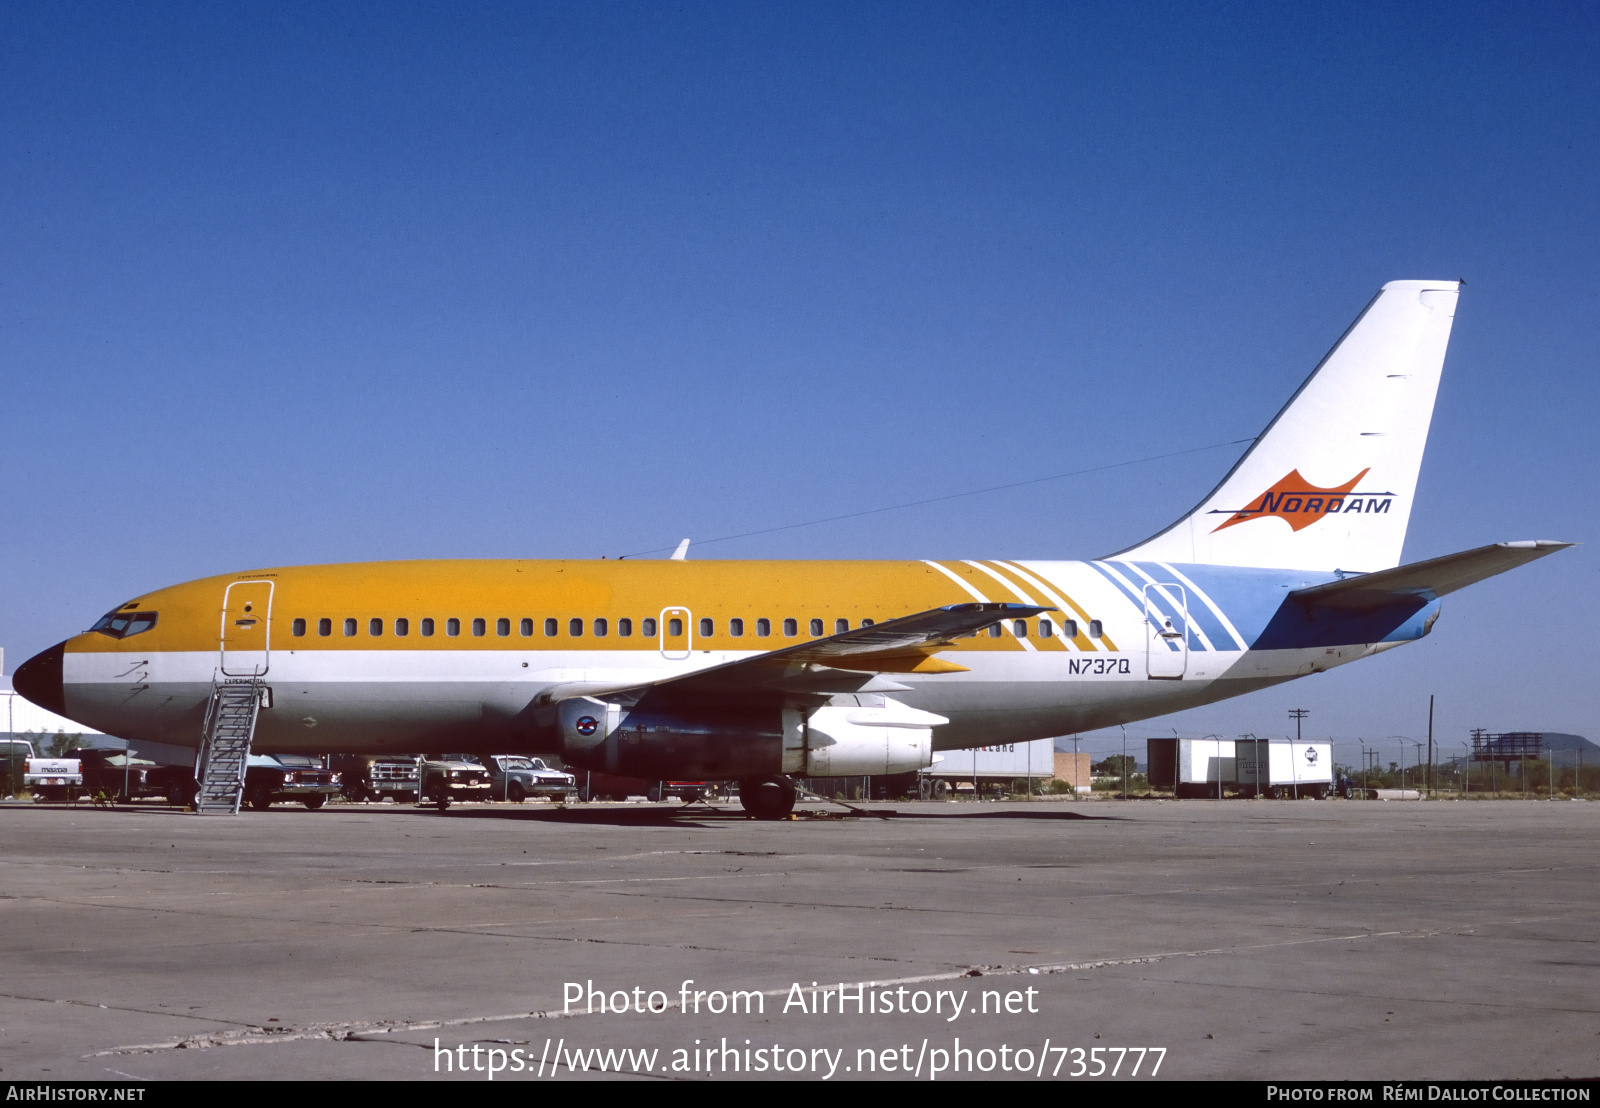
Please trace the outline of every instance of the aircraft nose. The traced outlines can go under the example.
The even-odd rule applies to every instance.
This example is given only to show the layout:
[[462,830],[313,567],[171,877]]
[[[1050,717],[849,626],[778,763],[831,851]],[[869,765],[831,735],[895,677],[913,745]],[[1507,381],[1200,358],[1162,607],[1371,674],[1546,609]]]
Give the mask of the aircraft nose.
[[13,674],[13,686],[16,691],[35,704],[58,715],[65,715],[63,679],[63,658],[65,641],[40,653],[22,664]]

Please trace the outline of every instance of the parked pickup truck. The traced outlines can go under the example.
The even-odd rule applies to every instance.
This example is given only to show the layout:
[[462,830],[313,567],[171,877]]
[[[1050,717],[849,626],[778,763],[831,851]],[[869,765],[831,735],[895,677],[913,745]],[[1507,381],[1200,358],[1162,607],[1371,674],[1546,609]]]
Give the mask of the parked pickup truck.
[[321,808],[329,797],[340,793],[340,774],[323,767],[321,758],[305,755],[280,754],[276,755],[251,755],[247,763],[244,799],[253,810],[263,811],[276,801],[298,801],[311,811]]
[[575,799],[577,794],[576,781],[573,775],[548,767],[542,759],[519,755],[485,755],[478,758],[491,772],[492,798],[519,803],[530,797],[564,800]]
[[24,779],[24,787],[32,792],[36,800],[44,801],[59,800],[74,800],[81,794],[83,786],[82,764],[79,758],[27,758]]
[[418,758],[412,755],[334,755],[333,766],[340,772],[343,796],[352,802],[392,800],[398,801],[413,801],[417,797],[419,777]]
[[442,812],[454,802],[494,799],[489,770],[471,756],[459,754],[429,754],[419,767],[420,773],[418,805],[434,805]]
[[172,804],[185,805],[192,800],[193,784],[193,769],[188,766],[161,765],[151,760],[119,750],[101,749],[81,749],[73,752],[80,760],[83,776],[83,796],[110,798],[123,803],[138,799],[161,798]]

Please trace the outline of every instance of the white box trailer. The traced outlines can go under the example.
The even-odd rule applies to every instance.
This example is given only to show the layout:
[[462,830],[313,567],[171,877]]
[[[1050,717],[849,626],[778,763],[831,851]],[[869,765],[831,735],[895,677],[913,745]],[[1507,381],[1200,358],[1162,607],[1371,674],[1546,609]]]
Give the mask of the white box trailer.
[[1020,779],[1031,780],[1035,789],[1054,777],[1055,767],[1054,740],[1048,738],[1029,742],[998,744],[984,747],[943,751],[935,755],[933,764],[919,771],[870,777],[828,778],[807,778],[807,787],[828,796],[842,789],[851,797],[868,788],[873,799],[894,799],[905,796],[942,800],[952,792],[988,791]]
[[1306,797],[1323,798],[1333,789],[1331,743],[1256,739],[1237,741],[1236,746],[1237,777],[1240,788],[1258,795],[1294,798]]
[[1150,783],[1157,788],[1173,788],[1178,798],[1221,798],[1229,788],[1258,795],[1321,798],[1333,789],[1331,743],[1254,739],[1172,739],[1148,739],[1147,750]]
[[999,744],[978,748],[943,751],[936,755],[934,764],[921,772],[926,774],[948,779],[1006,781],[1029,777],[1042,777],[1048,780],[1054,775],[1054,739],[1042,739],[1029,742]]

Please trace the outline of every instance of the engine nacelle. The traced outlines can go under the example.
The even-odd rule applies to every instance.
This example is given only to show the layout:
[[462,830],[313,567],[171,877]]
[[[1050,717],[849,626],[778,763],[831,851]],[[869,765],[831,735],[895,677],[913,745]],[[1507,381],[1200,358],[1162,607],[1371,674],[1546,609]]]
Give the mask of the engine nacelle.
[[592,697],[576,697],[558,703],[562,759],[576,767],[645,778],[732,779],[788,774],[821,777],[894,774],[914,771],[932,764],[932,729],[948,719],[876,695],[866,704],[832,704],[815,709],[722,707],[690,715],[670,705],[656,708],[648,697],[631,707]]
[[886,697],[880,706],[828,705],[804,714],[798,710],[785,710],[784,772],[806,776],[824,777],[891,774],[917,771],[932,764],[932,728],[948,722],[946,717],[915,709]]
[[560,701],[558,715],[563,760],[576,767],[650,779],[735,779],[779,774],[783,759],[782,714],[777,708],[759,711],[737,706],[690,716],[680,712],[653,708],[646,700],[631,708],[587,696]]

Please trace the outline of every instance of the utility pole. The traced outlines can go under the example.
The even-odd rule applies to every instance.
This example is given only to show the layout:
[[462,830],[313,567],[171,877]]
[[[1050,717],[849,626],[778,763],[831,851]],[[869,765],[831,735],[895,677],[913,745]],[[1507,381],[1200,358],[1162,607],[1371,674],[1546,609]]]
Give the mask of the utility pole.
[[[1483,728],[1473,728],[1470,732],[1472,743],[1472,758],[1476,761],[1480,753],[1488,754],[1487,731]],[[1491,782],[1490,795],[1496,790],[1497,783],[1494,772],[1494,765],[1491,760]]]
[[1433,787],[1433,767],[1434,763],[1433,740],[1434,695],[1430,693],[1430,700],[1428,722],[1428,734],[1427,738],[1428,748],[1428,767],[1426,780],[1429,795],[1431,795]]

